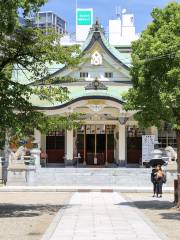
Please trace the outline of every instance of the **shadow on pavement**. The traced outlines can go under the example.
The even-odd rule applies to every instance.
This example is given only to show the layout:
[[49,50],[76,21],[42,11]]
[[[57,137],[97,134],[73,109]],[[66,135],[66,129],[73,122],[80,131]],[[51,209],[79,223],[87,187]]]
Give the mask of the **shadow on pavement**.
[[0,218],[5,218],[18,217],[33,217],[42,215],[46,213],[51,215],[52,214],[56,213],[59,209],[66,208],[68,207],[65,205],[53,205],[47,204],[48,205],[35,204],[30,205],[32,204],[25,205],[27,204],[22,205],[14,204],[0,204]]
[[161,215],[163,218],[164,219],[179,220],[180,220],[180,213],[177,209],[176,212],[166,213],[161,213]]
[[156,209],[156,210],[160,209],[158,210],[167,209],[172,209],[170,208],[174,207],[174,203],[173,203],[169,201],[161,201],[155,200],[151,200],[149,201],[129,201],[118,204],[118,205],[122,205],[127,206],[136,207],[140,209],[148,209],[152,210]]
[[[118,205],[124,206],[128,206],[136,208],[142,210],[159,210],[159,215],[161,215],[163,219],[178,220],[180,220],[180,211],[179,211],[172,207],[174,207],[174,203],[173,203],[169,201],[163,201],[154,200],[150,201],[129,201],[117,204]],[[166,211],[167,210],[170,212],[163,212],[161,211]]]

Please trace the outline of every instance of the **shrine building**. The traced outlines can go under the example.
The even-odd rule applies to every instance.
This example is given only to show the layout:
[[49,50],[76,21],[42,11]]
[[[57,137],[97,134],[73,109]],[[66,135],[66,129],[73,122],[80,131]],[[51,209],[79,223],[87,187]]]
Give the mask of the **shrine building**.
[[[66,130],[61,130],[54,132],[49,132],[46,136],[35,129],[35,139],[39,141],[40,148],[47,152],[48,156],[48,161],[47,166],[59,165],[63,164],[67,161],[72,162],[79,156],[79,164],[86,166],[110,166],[116,164],[123,166],[135,164],[141,164],[142,134],[153,134],[157,136],[158,132],[155,127],[143,130],[138,127],[138,123],[134,120],[133,116],[135,112],[125,112],[123,109],[123,94],[127,92],[132,86],[130,73],[131,57],[130,59],[131,47],[126,45],[115,47],[109,43],[100,24],[97,21],[92,27],[86,40],[81,47],[83,54],[83,60],[78,66],[69,68],[60,64],[50,65],[51,77],[66,77],[77,79],[77,81],[64,83],[53,83],[67,88],[70,93],[68,102],[57,102],[53,103],[33,97],[31,101],[41,111],[49,116],[66,116],[72,113],[80,113],[79,120],[83,122],[78,129]],[[26,77],[22,74],[18,75],[18,82],[24,82]]]

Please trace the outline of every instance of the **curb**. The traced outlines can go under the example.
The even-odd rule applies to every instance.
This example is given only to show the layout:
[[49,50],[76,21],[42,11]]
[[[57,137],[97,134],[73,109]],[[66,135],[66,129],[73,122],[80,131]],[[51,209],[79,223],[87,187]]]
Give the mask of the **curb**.
[[43,235],[40,240],[50,240],[58,225],[62,217],[63,216],[66,209],[66,207],[69,203],[72,196],[68,199],[68,200],[65,206],[61,208],[60,209],[55,216],[47,229]]
[[[0,188],[0,192],[114,192],[133,193],[147,193],[152,192],[152,187],[125,187],[105,186],[59,186],[39,186],[35,187],[27,186],[6,186]],[[164,193],[174,193],[174,188],[172,187],[164,187],[163,190]]]

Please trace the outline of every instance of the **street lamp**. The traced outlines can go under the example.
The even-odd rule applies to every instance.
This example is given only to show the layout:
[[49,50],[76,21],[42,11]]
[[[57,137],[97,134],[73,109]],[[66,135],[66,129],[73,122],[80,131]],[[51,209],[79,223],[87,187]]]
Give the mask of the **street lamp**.
[[129,118],[126,116],[126,112],[124,111],[120,111],[120,115],[119,119],[118,119],[120,124],[123,125],[127,122]]

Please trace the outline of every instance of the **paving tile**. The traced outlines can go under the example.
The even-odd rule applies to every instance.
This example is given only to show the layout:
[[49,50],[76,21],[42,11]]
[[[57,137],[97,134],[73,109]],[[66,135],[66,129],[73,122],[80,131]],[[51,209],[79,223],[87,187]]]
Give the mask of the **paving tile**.
[[118,240],[137,240],[141,239],[150,240],[160,240],[160,238],[147,223],[143,220],[141,215],[138,215],[138,211],[130,206],[126,205],[126,201],[123,197],[118,194],[114,192],[75,192],[70,201],[70,207],[65,209],[64,213],[59,222],[56,229],[53,234],[50,240]]

